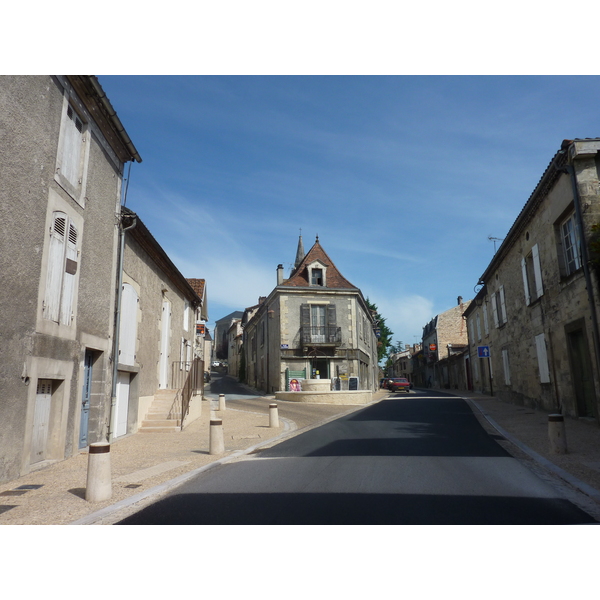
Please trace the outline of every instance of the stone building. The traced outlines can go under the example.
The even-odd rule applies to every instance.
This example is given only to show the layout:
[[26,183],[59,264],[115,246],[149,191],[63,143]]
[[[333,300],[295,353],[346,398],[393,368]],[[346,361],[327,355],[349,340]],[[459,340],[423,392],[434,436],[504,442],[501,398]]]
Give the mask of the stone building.
[[[206,310],[205,285],[199,286],[198,281],[185,279],[146,227],[139,215],[122,206],[122,216],[125,226],[125,237],[120,309],[119,357],[117,375],[117,388],[113,437],[135,432],[140,428],[144,431],[175,430],[183,425],[181,392],[189,378],[193,377],[192,390],[201,392],[203,388],[203,366],[195,355],[197,322],[207,317]],[[190,396],[185,412],[185,423],[189,423],[200,415],[202,394]],[[195,291],[194,287],[203,293],[202,299]],[[165,410],[159,410],[159,405],[163,405]]]
[[456,369],[449,369],[449,363],[455,361],[450,359],[456,355],[456,349],[467,346],[467,328],[463,315],[471,301],[464,301],[459,295],[456,306],[435,316],[423,329],[422,347],[423,353],[420,367],[417,369],[418,377],[418,384],[439,388],[455,388],[457,384],[456,377]]
[[599,172],[600,139],[583,139],[563,142],[480,279],[478,293],[466,313],[469,331],[470,369],[474,389],[490,392],[506,401],[563,413],[573,417],[598,418],[599,381],[598,289],[598,227],[600,223]]
[[243,320],[246,382],[253,387],[271,393],[289,389],[289,378],[308,379],[329,379],[340,389],[376,390],[378,382],[377,347],[373,319],[360,290],[344,278],[322,247],[318,239],[305,256],[300,236],[295,265],[288,279],[284,279],[282,264],[277,267],[277,285],[267,298],[261,298],[257,306],[248,309]]
[[0,481],[14,479],[44,465],[68,457],[93,442],[104,440],[111,427],[112,359],[114,348],[117,268],[120,233],[119,216],[124,165],[130,161],[142,161],[95,76],[1,76],[0,81],[0,130],[2,138],[0,205],[2,229],[0,259],[2,320],[0,326]]

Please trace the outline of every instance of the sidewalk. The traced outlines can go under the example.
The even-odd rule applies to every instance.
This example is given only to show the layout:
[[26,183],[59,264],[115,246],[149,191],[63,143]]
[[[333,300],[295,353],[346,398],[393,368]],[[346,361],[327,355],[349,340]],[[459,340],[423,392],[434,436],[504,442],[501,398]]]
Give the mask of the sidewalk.
[[[315,405],[311,405],[311,417],[304,420],[302,430],[283,416],[286,404],[292,404],[296,412],[302,408],[302,404],[279,402],[279,428],[269,428],[269,414],[229,409],[213,412],[219,402],[204,400],[201,417],[181,432],[167,433],[139,433],[114,441],[111,445],[112,499],[101,503],[89,503],[85,499],[88,458],[87,451],[11,482],[0,484],[0,525],[81,524],[112,524],[150,503],[195,474],[277,442],[281,439],[364,407],[319,405],[325,407],[320,415],[314,412]],[[558,478],[600,505],[600,428],[595,422],[565,418],[568,455],[555,455],[550,452],[548,437],[548,413],[505,403],[495,398],[474,393],[451,392],[454,396],[464,397],[481,423],[509,453]],[[225,453],[211,456],[208,451],[211,413],[223,421]],[[373,396],[375,403],[388,395],[386,391],[380,391]],[[272,397],[257,398],[267,410]]]
[[[471,392],[448,392],[466,399],[475,414],[486,430],[496,434],[496,439],[512,455],[523,460],[535,462],[537,466],[557,477],[576,490],[584,494],[600,505],[600,428],[595,420],[564,418],[567,453],[560,456],[551,452],[548,434],[548,412],[542,411],[503,402],[494,397]],[[506,438],[506,442],[500,436]]]
[[[112,484],[112,499],[94,504],[85,500],[88,459],[87,449],[79,454],[13,481],[0,484],[0,525],[112,524],[150,503],[187,479],[202,471],[235,459],[260,447],[265,447],[299,431],[295,423],[281,415],[286,412],[283,404],[292,404],[297,412],[300,403],[279,403],[279,428],[269,428],[268,403],[274,399],[269,396],[255,399],[264,406],[265,412],[242,411],[228,408],[224,411],[218,411],[218,402],[207,397],[202,403],[202,416],[178,433],[138,433],[113,441],[110,448]],[[312,404],[311,416],[303,419],[303,430],[365,406],[341,406],[324,405],[323,411],[315,411]],[[210,415],[223,421],[225,453],[218,455],[209,455]],[[386,394],[379,393],[375,397],[375,402]]]

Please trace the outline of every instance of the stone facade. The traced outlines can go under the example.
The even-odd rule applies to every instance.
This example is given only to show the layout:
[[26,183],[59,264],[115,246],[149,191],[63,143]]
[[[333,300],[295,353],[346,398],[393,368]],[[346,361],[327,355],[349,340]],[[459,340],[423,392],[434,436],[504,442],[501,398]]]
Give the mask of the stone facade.
[[105,439],[110,426],[112,376],[110,366],[113,349],[120,200],[124,163],[140,158],[94,76],[4,76],[0,78],[0,128],[2,147],[0,205],[2,226],[0,264],[3,284],[0,289],[3,312],[0,351],[0,481],[14,479],[50,462],[70,456],[90,443]]
[[[561,412],[574,417],[597,418],[600,394],[597,357],[594,348],[598,343],[597,311],[598,307],[598,277],[588,256],[595,232],[591,228],[600,222],[600,202],[598,182],[600,139],[564,141],[562,147],[556,154],[480,280],[478,294],[466,313],[469,331],[469,370],[473,387],[517,404]],[[490,358],[479,358],[477,350],[479,346],[490,348]]]
[[303,252],[299,252],[296,265],[289,279],[283,280],[282,266],[278,267],[277,285],[270,295],[248,311],[244,320],[244,348],[246,363],[246,380],[249,385],[269,393],[288,390],[288,375],[301,379],[330,379],[338,389],[349,389],[356,383],[359,390],[376,390],[378,381],[377,346],[372,317],[360,291],[344,278],[324,251],[317,238],[316,243],[300,261]]
[[[138,215],[124,207],[123,212],[127,227],[125,241],[122,282],[124,291],[121,309],[121,329],[118,374],[120,385],[127,397],[116,399],[117,405],[116,414],[120,416],[121,422],[114,427],[115,437],[136,431],[147,413],[157,390],[180,390],[190,373],[195,353],[196,323],[203,313],[202,300],[194,290],[189,281],[185,279],[147,229]],[[201,402],[201,396],[194,397],[193,402]],[[132,349],[128,352],[122,350],[128,347]]]
[[455,369],[449,369],[449,360],[455,361],[454,356],[457,352],[452,348],[461,348],[467,346],[467,327],[463,315],[472,301],[465,301],[459,296],[456,306],[435,316],[424,328],[422,343],[423,354],[418,356],[418,362],[415,366],[415,384],[429,387],[442,388],[453,388],[457,385]]

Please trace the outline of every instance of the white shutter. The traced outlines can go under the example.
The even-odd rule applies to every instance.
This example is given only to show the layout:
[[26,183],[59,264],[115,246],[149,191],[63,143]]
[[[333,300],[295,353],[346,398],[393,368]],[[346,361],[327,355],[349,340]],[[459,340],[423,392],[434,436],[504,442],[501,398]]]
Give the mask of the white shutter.
[[522,272],[524,288],[526,304],[529,305],[531,300],[528,281],[527,268],[526,259],[524,256],[521,261]]
[[537,354],[540,377],[540,383],[550,383],[550,377],[548,364],[547,351],[545,340],[545,334],[543,333],[536,336],[535,335],[535,339]]
[[72,105],[68,105],[67,112],[67,117],[64,129],[63,148],[63,152],[61,164],[61,174],[74,186],[79,186],[81,160],[83,141],[83,124],[71,106]]
[[544,294],[543,287],[541,269],[541,265],[539,255],[538,245],[537,244],[533,247],[532,252],[533,261],[535,280],[536,290],[536,294],[537,298],[541,297]]
[[506,385],[510,385],[511,381],[510,374],[510,367],[508,357],[508,352],[507,348],[502,350],[502,354],[504,373],[504,377]]
[[477,333],[478,341],[481,341],[481,332],[480,317],[478,313],[476,316]]
[[498,310],[496,296],[495,292],[491,297],[492,306],[492,310],[495,326],[497,328],[499,327]]
[[73,304],[78,265],[77,260],[77,240],[78,236],[77,231],[73,224],[69,222],[69,230],[68,237],[66,241],[66,253],[65,270],[63,276],[60,322],[66,325],[71,325],[73,310]]
[[500,286],[499,290],[501,307],[502,320],[503,324],[507,322],[507,317],[505,301],[504,287]]
[[119,363],[132,366],[135,364],[135,356],[137,333],[137,318],[138,296],[136,291],[132,285],[125,283],[122,288],[120,325],[119,336]]
[[64,266],[65,239],[67,227],[67,216],[63,213],[54,213],[48,254],[48,265],[46,286],[43,313],[44,318],[57,322],[59,321],[61,289]]

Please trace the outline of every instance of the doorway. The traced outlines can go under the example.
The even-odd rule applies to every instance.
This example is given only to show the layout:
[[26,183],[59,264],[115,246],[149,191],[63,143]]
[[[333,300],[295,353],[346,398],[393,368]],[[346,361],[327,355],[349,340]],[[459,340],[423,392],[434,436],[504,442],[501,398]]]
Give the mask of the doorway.
[[46,459],[48,436],[49,435],[53,381],[49,379],[39,379],[37,385],[34,415],[31,457],[31,464],[40,462]]
[[93,352],[86,349],[84,359],[84,367],[83,380],[82,399],[79,442],[78,447],[81,449],[87,447],[88,442],[89,417],[91,394],[93,358]]
[[325,358],[311,358],[311,377],[314,379],[329,379],[329,361]]
[[579,417],[595,417],[595,411],[594,409],[596,401],[592,368],[585,331],[582,327],[567,331],[567,345],[569,356],[573,384],[575,393],[577,413]]

